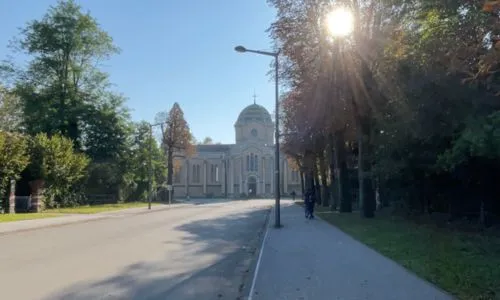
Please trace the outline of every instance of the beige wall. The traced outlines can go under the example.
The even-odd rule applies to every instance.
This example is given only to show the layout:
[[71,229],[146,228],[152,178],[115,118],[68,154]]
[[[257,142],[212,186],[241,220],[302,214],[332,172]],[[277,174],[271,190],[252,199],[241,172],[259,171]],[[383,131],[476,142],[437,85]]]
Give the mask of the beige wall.
[[[191,197],[203,197],[210,195],[217,197],[224,196],[224,164],[220,161],[222,159],[195,157],[183,162],[180,172],[180,182],[174,182],[174,196],[184,198],[187,194]],[[259,164],[257,172],[246,172],[246,153],[252,151],[244,151],[241,156],[234,157],[230,162],[228,168],[232,168],[232,172],[228,170],[227,179],[227,191],[229,196],[240,196],[240,184],[242,184],[243,192],[247,193],[247,178],[250,173],[257,175],[257,179],[259,186],[260,195],[272,196],[274,192],[274,160],[270,157],[262,155],[258,150],[253,152],[259,156]],[[285,195],[289,195],[294,189],[298,196],[301,192],[300,178],[293,175],[293,171],[288,165],[285,159],[281,164],[281,192]],[[193,172],[193,166],[200,166],[200,180],[196,182]],[[218,182],[211,175],[211,165],[218,166]],[[189,181],[189,190],[186,189],[186,177]],[[228,178],[232,173],[232,179]],[[233,189],[230,188],[232,183]],[[185,173],[189,171],[189,174]]]

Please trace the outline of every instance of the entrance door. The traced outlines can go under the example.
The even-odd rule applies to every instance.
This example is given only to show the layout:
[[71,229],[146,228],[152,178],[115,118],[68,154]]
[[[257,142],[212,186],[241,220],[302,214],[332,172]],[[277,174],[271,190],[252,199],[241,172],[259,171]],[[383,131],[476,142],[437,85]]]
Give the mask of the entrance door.
[[254,177],[249,177],[248,180],[248,189],[247,191],[250,198],[251,196],[251,198],[256,196],[256,192],[257,186],[256,178]]

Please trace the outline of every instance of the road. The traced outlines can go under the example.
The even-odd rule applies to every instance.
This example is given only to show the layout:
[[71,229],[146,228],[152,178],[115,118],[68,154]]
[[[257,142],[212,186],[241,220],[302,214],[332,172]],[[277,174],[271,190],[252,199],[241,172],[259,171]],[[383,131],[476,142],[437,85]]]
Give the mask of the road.
[[128,216],[118,216],[89,222],[8,234],[0,236],[0,286],[3,299],[77,299],[169,299],[180,300],[243,299],[251,284],[252,270],[272,200],[252,200],[211,203],[204,201],[191,205],[143,214]]

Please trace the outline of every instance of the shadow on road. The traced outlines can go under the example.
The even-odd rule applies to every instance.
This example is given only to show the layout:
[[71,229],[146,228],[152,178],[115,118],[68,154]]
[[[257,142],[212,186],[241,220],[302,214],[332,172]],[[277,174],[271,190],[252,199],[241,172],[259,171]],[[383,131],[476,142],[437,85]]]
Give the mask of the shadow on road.
[[[155,261],[145,261],[132,264],[124,268],[114,276],[92,282],[84,282],[68,287],[47,299],[159,299],[188,300],[202,299],[206,300],[215,299],[241,299],[242,294],[249,286],[251,270],[255,257],[255,253],[259,246],[265,226],[265,222],[269,215],[269,209],[261,207],[245,213],[230,214],[224,217],[203,219],[183,224],[173,229],[172,233],[182,233],[182,239],[178,240],[166,239],[163,235],[158,237],[158,247],[165,247],[164,259]],[[170,245],[175,244],[177,250],[167,251]],[[105,259],[112,259],[112,254],[108,254]]]

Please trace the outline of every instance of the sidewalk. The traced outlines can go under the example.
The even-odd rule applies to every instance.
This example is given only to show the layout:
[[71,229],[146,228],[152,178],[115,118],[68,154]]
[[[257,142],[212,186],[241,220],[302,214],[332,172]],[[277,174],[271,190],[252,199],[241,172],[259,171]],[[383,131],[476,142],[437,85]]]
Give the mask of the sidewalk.
[[159,211],[175,207],[187,206],[187,204],[182,203],[178,204],[172,204],[172,206],[166,205],[153,205],[149,211],[147,206],[143,207],[125,209],[92,214],[62,214],[62,216],[47,218],[27,220],[0,223],[0,235],[16,232],[57,226],[75,223],[84,222],[107,218],[119,217]]
[[281,220],[284,227],[280,229],[272,228],[273,222],[272,218],[264,242],[260,259],[257,266],[254,288],[249,300],[278,300],[282,299],[305,300],[354,300],[362,299],[385,300],[438,300],[452,300],[452,297],[429,283],[417,277],[402,267],[360,243],[338,229],[319,219],[305,221],[303,208],[293,204],[289,201],[283,201],[281,212]]

